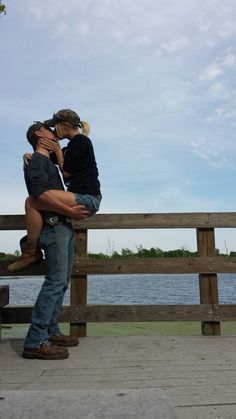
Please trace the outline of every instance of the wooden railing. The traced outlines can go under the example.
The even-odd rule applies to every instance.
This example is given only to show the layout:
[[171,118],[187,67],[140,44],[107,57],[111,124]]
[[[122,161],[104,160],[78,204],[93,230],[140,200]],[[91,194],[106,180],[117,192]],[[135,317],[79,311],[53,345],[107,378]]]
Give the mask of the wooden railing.
[[[220,335],[220,321],[236,321],[236,305],[219,305],[217,273],[236,273],[236,257],[216,256],[214,228],[236,228],[236,213],[170,213],[156,214],[152,213],[144,214],[98,214],[81,222],[73,223],[76,235],[76,255],[73,270],[71,289],[71,305],[63,308],[60,321],[70,323],[72,335],[86,336],[88,322],[110,322],[201,321],[203,335]],[[199,273],[200,305],[87,305],[87,275],[112,274],[140,274],[138,273],[187,274]],[[198,257],[168,258],[160,258],[94,259],[88,258],[88,230],[103,229],[180,229],[187,228],[196,229]],[[7,306],[2,309],[2,323],[30,323],[31,306]],[[0,230],[25,230],[24,215],[1,215],[0,220]],[[20,275],[41,275],[45,273],[45,264],[43,263],[36,267],[28,269]],[[6,270],[7,262],[0,263],[0,276],[10,275]]]

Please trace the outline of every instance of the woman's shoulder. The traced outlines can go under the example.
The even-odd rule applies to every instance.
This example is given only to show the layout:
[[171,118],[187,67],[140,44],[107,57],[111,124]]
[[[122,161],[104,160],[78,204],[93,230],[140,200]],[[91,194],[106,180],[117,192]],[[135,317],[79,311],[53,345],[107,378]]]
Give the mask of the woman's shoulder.
[[81,133],[78,133],[80,134],[76,134],[78,135],[76,136],[78,140],[83,141],[91,141],[89,137]]
[[88,144],[92,143],[91,142],[90,138],[86,136],[83,134],[79,133],[69,141],[68,146],[74,148],[72,147],[77,147],[82,146]]

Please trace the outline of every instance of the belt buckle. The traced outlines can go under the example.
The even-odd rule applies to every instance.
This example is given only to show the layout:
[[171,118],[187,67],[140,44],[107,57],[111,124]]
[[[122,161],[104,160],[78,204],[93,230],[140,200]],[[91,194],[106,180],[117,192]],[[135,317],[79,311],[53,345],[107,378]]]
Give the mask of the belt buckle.
[[49,225],[53,226],[58,222],[59,218],[58,216],[53,216],[52,218],[51,216],[48,220]]

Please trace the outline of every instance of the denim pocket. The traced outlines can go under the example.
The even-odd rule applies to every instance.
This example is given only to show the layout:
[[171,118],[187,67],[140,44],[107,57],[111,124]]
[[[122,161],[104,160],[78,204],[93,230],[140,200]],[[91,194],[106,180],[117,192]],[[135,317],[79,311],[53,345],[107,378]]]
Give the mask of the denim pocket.
[[94,213],[95,213],[99,210],[101,201],[101,199],[98,199],[94,197],[92,199],[92,203],[94,210],[93,214]]

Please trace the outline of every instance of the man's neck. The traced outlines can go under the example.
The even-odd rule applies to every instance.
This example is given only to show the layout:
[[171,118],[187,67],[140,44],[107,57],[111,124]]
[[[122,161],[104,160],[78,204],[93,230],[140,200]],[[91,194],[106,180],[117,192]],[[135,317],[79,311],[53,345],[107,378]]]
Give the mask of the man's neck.
[[39,145],[38,148],[37,146],[35,151],[46,156],[47,157],[49,157],[49,150],[46,149]]

